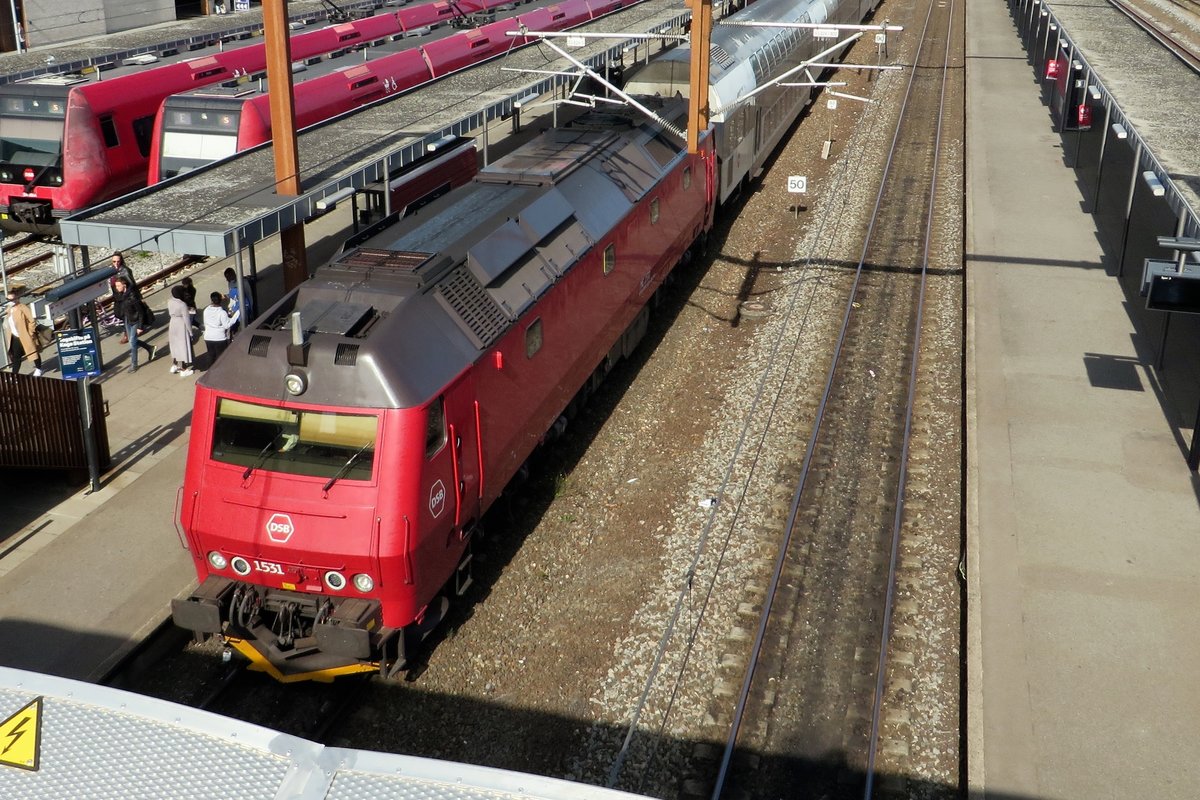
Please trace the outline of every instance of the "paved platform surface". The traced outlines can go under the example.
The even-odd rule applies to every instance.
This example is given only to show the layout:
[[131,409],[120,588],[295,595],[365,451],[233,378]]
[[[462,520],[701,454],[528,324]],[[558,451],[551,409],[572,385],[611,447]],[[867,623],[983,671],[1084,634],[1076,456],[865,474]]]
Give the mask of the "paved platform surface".
[[[177,496],[182,483],[195,381],[203,371],[185,379],[170,372],[166,324],[160,324],[145,339],[160,349],[150,364],[140,352],[138,372],[129,373],[129,346],[120,344],[118,334],[104,336],[100,342],[106,371],[101,375],[113,465],[103,474],[99,491],[62,486],[59,476],[35,472],[0,475],[0,665],[84,680],[97,680],[139,640],[169,617],[170,599],[194,586],[193,564],[172,527]],[[307,230],[311,264],[330,256],[342,241],[338,231],[350,226],[348,208],[330,214]],[[260,307],[283,294],[277,240],[258,245]],[[210,292],[227,290],[222,272],[233,260],[211,260],[192,273],[201,306]],[[146,294],[146,301],[164,317],[167,291]],[[44,352],[48,377],[59,377],[52,349]],[[203,367],[203,342],[194,347]]]
[[1193,798],[1200,783],[1200,745],[1195,735],[1200,703],[1194,672],[1200,653],[1193,617],[1200,552],[1197,518],[1198,484],[1185,465],[1182,444],[1171,424],[1171,398],[1153,370],[1154,343],[1139,333],[1099,244],[1092,217],[1080,211],[1081,199],[1005,4],[1000,0],[967,0],[967,252],[969,357],[968,483],[969,597],[969,766],[973,796],[1037,798]]

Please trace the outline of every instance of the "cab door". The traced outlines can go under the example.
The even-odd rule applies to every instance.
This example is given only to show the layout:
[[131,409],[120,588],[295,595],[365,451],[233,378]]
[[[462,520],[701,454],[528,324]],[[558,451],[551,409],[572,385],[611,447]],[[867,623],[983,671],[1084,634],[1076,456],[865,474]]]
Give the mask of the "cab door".
[[454,527],[461,537],[461,530],[478,520],[482,490],[479,418],[479,412],[473,373],[469,371],[448,387],[444,395],[445,422],[447,433],[447,442],[452,468],[452,484],[447,501],[448,511],[452,503]]

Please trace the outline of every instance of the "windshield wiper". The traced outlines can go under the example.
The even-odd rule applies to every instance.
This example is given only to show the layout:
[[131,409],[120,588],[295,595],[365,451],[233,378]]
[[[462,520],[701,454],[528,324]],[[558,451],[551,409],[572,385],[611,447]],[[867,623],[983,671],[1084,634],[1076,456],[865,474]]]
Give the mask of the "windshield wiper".
[[322,492],[327,493],[337,480],[344,476],[350,468],[368,448],[372,448],[375,442],[371,441],[364,444],[359,450],[352,454],[342,466],[327,482],[323,487]]
[[276,434],[259,453],[255,461],[247,467],[242,476],[243,481],[247,480],[255,470],[262,466],[268,458],[273,447],[276,441],[280,438],[280,434]]

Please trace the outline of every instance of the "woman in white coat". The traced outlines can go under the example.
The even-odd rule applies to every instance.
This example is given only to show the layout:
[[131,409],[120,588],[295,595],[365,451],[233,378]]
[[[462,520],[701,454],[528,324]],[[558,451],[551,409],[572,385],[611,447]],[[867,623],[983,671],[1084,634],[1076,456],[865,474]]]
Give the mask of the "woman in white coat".
[[167,311],[169,319],[169,347],[172,359],[171,373],[178,373],[182,378],[193,374],[194,353],[192,343],[192,312],[184,298],[185,292],[183,286],[177,285],[171,288],[171,297],[167,303]]

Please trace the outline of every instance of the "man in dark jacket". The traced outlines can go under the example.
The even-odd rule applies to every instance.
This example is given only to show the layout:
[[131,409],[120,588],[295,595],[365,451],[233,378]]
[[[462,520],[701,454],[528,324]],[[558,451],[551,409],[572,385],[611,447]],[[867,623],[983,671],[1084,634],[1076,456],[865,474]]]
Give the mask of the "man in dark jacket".
[[[136,290],[136,284],[131,269],[126,263],[123,256],[120,252],[113,252],[111,259],[111,264],[116,273],[110,280],[110,289],[115,295],[115,283],[118,278],[123,279],[127,286],[133,286]],[[123,344],[128,342],[128,335],[123,335],[120,342]]]
[[139,341],[138,335],[144,331],[143,312],[144,304],[136,285],[128,282],[125,278],[119,276],[114,279],[113,294],[114,313],[123,321],[130,346],[131,359],[130,372],[136,372],[138,368],[138,347],[146,350],[148,354],[147,362],[154,359],[157,349],[148,343]]

